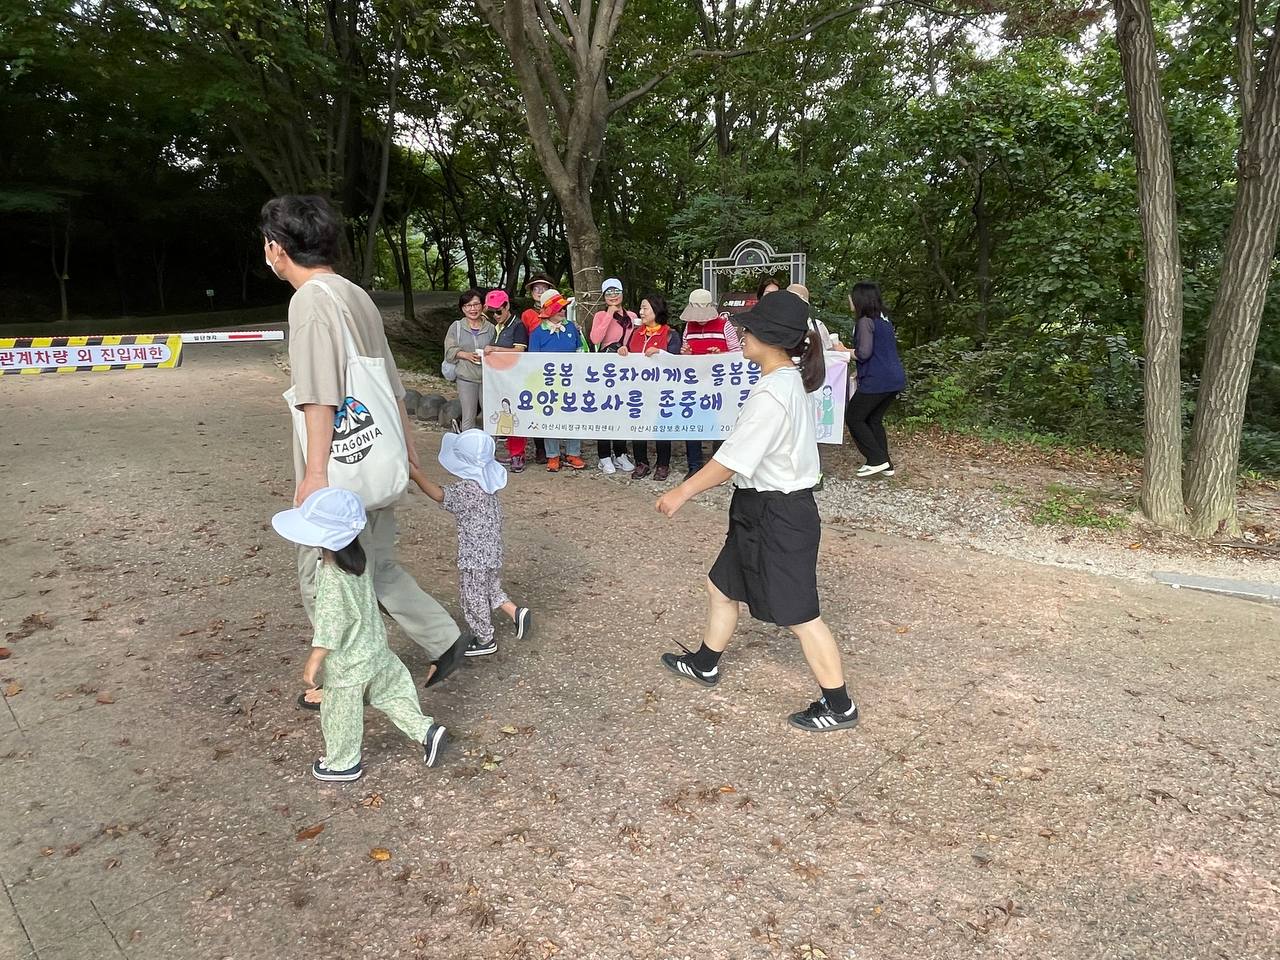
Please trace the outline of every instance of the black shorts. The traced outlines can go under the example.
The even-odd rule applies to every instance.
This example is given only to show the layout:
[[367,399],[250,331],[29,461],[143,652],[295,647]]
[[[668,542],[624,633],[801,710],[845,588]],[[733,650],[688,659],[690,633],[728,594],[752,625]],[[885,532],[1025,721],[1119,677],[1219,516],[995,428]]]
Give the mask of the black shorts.
[[816,572],[820,537],[820,521],[812,489],[788,493],[736,489],[730,505],[730,525],[725,544],[709,575],[713,584],[728,598],[747,603],[753,618],[782,626],[798,626],[820,617]]

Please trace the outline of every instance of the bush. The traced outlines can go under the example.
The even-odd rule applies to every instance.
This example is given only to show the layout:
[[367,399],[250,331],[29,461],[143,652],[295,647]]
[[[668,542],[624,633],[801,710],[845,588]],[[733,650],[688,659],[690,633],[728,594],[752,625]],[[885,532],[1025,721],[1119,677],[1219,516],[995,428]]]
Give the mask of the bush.
[[1091,444],[1131,450],[1141,443],[1141,363],[1123,335],[1103,335],[1087,328],[1070,334],[999,339],[978,350],[964,337],[945,338],[904,353],[911,383],[903,404],[907,416],[955,430],[991,431],[1017,435],[1049,435],[1070,443]]

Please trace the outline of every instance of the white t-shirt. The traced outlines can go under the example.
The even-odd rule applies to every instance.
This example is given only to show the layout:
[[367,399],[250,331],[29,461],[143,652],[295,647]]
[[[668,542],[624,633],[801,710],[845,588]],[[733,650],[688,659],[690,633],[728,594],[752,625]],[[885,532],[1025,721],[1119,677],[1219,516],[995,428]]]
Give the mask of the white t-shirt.
[[740,488],[788,493],[813,487],[818,482],[821,473],[812,400],[805,391],[799,370],[794,367],[783,367],[761,378],[753,388],[739,415],[732,432],[714,456],[715,460],[735,473],[734,484]]

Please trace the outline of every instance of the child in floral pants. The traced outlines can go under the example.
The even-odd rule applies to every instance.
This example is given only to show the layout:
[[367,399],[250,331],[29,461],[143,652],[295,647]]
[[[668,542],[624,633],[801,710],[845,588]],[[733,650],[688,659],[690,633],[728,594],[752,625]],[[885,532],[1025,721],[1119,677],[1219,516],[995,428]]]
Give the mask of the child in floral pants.
[[473,636],[465,654],[470,657],[490,655],[498,651],[491,614],[500,609],[515,623],[517,640],[526,637],[531,627],[531,611],[512,602],[501,587],[500,575],[503,557],[502,530],[502,509],[495,492],[506,486],[507,473],[494,458],[495,444],[493,438],[475,428],[459,434],[445,434],[438,461],[460,481],[443,488],[433,483],[417,468],[411,469],[410,476],[423,492],[455,516],[458,529],[458,565],[460,598],[464,616]]

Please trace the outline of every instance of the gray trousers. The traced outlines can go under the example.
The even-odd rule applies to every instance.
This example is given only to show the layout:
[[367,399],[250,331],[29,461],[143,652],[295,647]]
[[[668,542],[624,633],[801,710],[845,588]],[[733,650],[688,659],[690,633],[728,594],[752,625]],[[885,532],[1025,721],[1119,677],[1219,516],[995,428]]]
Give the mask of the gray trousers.
[[[439,659],[460,637],[460,629],[448,612],[418,585],[411,575],[400,566],[395,558],[396,524],[393,506],[367,512],[367,526],[358,538],[367,558],[378,602],[413,642],[423,649],[431,660]],[[313,619],[316,568],[321,553],[315,548],[299,547],[298,569],[301,594],[308,617]]]
[[482,383],[478,381],[469,381],[461,379],[456,380],[462,412],[460,427],[463,431],[477,427],[477,422],[481,415],[482,395]]

